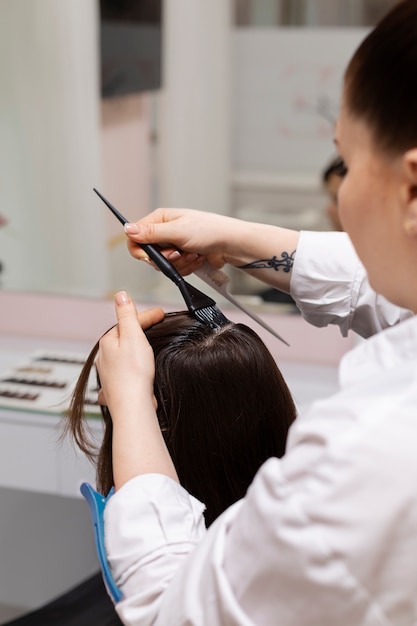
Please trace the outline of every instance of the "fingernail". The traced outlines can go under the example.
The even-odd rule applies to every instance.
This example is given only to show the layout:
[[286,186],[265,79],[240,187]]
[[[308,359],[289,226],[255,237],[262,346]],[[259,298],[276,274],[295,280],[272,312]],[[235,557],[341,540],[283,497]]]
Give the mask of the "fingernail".
[[137,225],[137,224],[132,223],[128,223],[124,225],[124,232],[127,234],[137,234],[139,233],[139,229]]
[[121,291],[116,294],[116,301],[117,305],[124,305],[129,303],[130,301],[130,299],[128,295],[125,291]]
[[181,257],[181,253],[178,251],[174,251],[168,255],[167,259],[173,261]]

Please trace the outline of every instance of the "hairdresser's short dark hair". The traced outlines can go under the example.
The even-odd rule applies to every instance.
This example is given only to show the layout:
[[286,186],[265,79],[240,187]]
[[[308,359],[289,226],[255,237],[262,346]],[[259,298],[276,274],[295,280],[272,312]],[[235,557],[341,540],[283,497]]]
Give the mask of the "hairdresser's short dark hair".
[[345,91],[347,110],[356,117],[364,120],[371,130],[373,139],[380,148],[389,154],[398,154],[417,145],[417,0],[404,0],[393,7],[363,41],[351,59],[345,74]]
[[[296,415],[295,405],[288,388],[271,354],[257,334],[245,325],[231,323],[214,332],[187,312],[166,315],[164,320],[147,330],[146,334],[154,352],[156,369],[154,390],[158,405],[157,413],[161,429],[178,473],[181,484],[191,493],[206,504],[205,518],[208,525],[229,506],[244,496],[257,470],[270,457],[284,455],[288,430]],[[107,493],[113,484],[111,445],[112,435],[112,422],[107,408],[103,409],[105,432],[98,458],[86,431],[86,423],[83,417],[83,405],[88,380],[98,347],[97,343],[89,356],[74,392],[66,426],[80,448],[93,460],[97,460],[97,486],[102,493]]]

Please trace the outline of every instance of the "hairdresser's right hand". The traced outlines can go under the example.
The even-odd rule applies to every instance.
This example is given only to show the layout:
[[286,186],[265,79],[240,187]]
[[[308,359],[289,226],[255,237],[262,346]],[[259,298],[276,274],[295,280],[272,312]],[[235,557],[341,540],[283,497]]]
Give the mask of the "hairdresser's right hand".
[[131,255],[139,259],[146,259],[146,253],[139,247],[137,243],[146,243],[157,244],[162,250],[164,254],[176,267],[179,272],[186,275],[198,269],[206,258],[215,268],[220,268],[227,263],[238,263],[240,258],[239,243],[245,240],[245,234],[248,234],[248,223],[237,219],[213,213],[188,209],[167,209],[159,208],[134,224],[125,225],[125,231],[128,236],[128,247]]

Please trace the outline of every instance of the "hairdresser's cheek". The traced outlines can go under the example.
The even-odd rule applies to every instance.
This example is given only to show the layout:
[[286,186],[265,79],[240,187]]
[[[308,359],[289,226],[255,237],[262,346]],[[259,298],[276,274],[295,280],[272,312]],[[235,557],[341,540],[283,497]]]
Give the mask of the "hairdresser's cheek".
[[341,224],[344,231],[348,234],[357,253],[363,264],[367,265],[372,247],[369,243],[369,227],[367,217],[368,210],[367,199],[360,194],[352,194],[344,198],[344,202],[339,207]]
[[357,202],[355,195],[352,190],[352,186],[349,179],[346,177],[341,184],[338,193],[338,201],[337,210],[339,219],[343,230],[347,232],[351,236],[354,230],[355,216],[355,209]]
[[349,233],[349,225],[344,213],[339,207],[338,214],[339,219],[341,226],[343,230]]
[[339,190],[338,195],[338,203],[337,208],[338,216],[342,226],[343,230],[347,231],[345,213],[346,213],[345,196],[343,190],[343,185],[342,185]]

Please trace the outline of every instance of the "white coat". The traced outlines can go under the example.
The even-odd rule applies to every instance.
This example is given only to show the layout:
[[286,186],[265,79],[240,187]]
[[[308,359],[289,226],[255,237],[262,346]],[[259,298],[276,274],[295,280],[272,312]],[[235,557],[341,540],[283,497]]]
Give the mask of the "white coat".
[[[409,626],[417,624],[417,318],[373,294],[347,237],[341,234],[304,233],[300,239],[292,281],[292,293],[305,317],[315,324],[338,323],[345,334],[352,327],[365,336],[394,325],[357,346],[343,358],[340,368],[340,391],[329,399],[318,401],[292,425],[284,459],[270,459],[261,467],[245,498],[228,509],[206,532],[202,515],[203,506],[172,480],[160,475],[145,475],[129,481],[110,500],[105,510],[106,549],[113,574],[125,597],[116,607],[123,622],[130,625],[199,626]],[[343,253],[344,263],[337,261]]]

